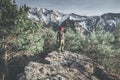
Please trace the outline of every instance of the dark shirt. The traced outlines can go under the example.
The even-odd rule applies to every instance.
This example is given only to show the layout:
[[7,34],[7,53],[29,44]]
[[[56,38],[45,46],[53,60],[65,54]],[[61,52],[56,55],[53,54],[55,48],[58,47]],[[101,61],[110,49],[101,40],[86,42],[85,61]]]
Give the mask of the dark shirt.
[[57,39],[60,40],[64,40],[64,32],[63,31],[59,31],[57,35]]

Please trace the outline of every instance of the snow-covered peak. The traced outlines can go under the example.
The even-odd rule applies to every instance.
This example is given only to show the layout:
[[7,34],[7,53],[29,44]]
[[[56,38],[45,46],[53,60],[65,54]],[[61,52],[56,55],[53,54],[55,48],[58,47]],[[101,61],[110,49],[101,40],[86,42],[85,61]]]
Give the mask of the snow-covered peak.
[[[113,13],[107,13],[100,16],[83,16],[72,13],[70,14],[64,14],[57,11],[40,8],[31,8],[28,12],[28,17],[29,19],[33,19],[33,20],[42,22],[47,25],[49,25],[47,26],[57,27],[64,23],[64,25],[69,27],[70,25],[71,27],[70,23],[71,25],[70,21],[72,21],[72,26],[75,27],[76,27],[75,22],[77,25],[77,29],[78,27],[82,28],[81,27],[87,31],[88,31],[88,32],[93,30],[95,28],[99,26],[102,26],[103,28],[103,29],[111,31],[115,29],[117,23],[120,22],[120,15],[118,12],[117,14]],[[67,23],[67,24],[65,23],[66,21]]]
[[[29,12],[28,12],[28,16],[30,16],[30,15],[34,15],[34,16],[32,16],[28,18],[32,18],[32,17],[35,17],[35,15],[39,18],[39,21],[46,23],[46,24],[49,24],[49,23],[54,22],[54,23],[59,23],[59,20],[61,20],[64,15],[63,15],[64,14],[57,11],[49,10],[48,9],[43,9],[43,8],[33,8],[29,10]],[[38,20],[38,19],[37,20]]]
[[68,19],[73,20],[84,20],[88,17],[86,16],[82,16],[72,13],[71,15],[70,13],[70,18]]

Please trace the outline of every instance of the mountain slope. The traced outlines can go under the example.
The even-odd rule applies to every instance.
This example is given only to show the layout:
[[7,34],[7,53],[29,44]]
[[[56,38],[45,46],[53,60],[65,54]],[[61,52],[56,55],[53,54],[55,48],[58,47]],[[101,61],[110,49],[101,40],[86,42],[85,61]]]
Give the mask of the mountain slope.
[[[70,14],[64,14],[57,11],[45,9],[39,8],[31,8],[28,13],[28,18],[36,21],[39,21],[43,22],[46,26],[55,28],[61,25],[63,25],[69,27],[71,26],[78,30],[82,32],[82,30],[85,31],[90,32],[88,31],[92,31],[92,30],[97,28],[98,27],[105,29],[107,31],[113,32],[114,31],[117,24],[118,23],[120,22],[120,13],[107,13],[100,16],[83,16],[72,13]],[[72,21],[72,25],[68,25],[71,24]]]

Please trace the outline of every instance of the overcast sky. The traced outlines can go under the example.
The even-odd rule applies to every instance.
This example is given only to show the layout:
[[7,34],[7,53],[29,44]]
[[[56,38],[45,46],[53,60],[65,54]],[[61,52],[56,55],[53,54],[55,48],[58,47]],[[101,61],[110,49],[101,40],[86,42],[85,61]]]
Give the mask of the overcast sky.
[[31,7],[37,7],[51,9],[59,11],[65,13],[75,13],[81,15],[89,15],[87,16],[96,15],[102,15],[100,14],[111,12],[116,13],[120,13],[120,0],[16,0],[16,2],[18,5],[22,5],[25,4]]

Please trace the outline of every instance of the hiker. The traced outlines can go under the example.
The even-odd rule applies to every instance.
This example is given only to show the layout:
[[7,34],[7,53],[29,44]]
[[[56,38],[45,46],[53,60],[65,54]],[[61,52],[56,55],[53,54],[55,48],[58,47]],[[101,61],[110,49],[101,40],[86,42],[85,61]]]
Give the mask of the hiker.
[[62,52],[63,54],[64,50],[64,30],[65,30],[64,26],[60,26],[60,28],[57,34],[57,38],[58,48],[58,52],[61,53]]

